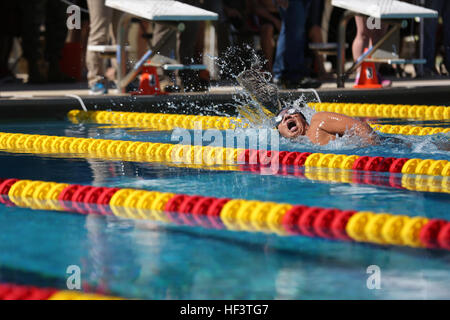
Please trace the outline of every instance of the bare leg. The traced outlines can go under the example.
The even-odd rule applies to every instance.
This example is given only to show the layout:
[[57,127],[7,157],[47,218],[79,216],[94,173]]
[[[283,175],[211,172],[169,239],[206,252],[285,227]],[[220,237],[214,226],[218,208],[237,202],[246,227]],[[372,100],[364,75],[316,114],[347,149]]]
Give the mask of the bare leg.
[[[388,27],[386,24],[382,24],[380,29],[369,29],[367,26],[367,18],[359,16],[355,16],[355,20],[357,28],[357,34],[354,40],[352,47],[353,58],[355,62],[364,52],[365,48],[368,48],[380,40],[383,35],[387,32]],[[387,80],[382,83],[383,86],[390,86],[391,82]],[[378,72],[379,65],[377,63],[376,67]],[[357,75],[360,71],[360,68],[357,69]]]
[[[381,27],[380,29],[376,29],[368,30],[369,35],[370,39],[370,46],[372,46],[376,43],[385,35],[388,30],[388,25],[385,23],[381,23]],[[383,80],[381,76],[379,72],[378,72],[380,65],[378,62],[375,66],[379,76],[381,79],[378,80],[380,80],[383,87],[388,87],[392,85],[392,82],[389,80]]]
[[[88,0],[87,2],[90,14],[90,31],[88,41],[88,45],[106,45],[108,42],[108,34],[112,18],[112,14],[113,12],[111,8],[105,6],[104,1],[92,0]],[[90,87],[100,81],[104,81],[104,64],[99,52],[88,51],[86,55],[86,61],[88,72],[88,81]]]
[[[369,31],[366,26],[366,18],[360,16],[356,16],[355,19],[356,24],[357,28],[357,33],[352,45],[352,52],[354,61],[356,61],[364,52],[365,48],[368,48],[370,40],[369,34],[368,31]],[[359,69],[358,67],[357,73],[359,73]]]

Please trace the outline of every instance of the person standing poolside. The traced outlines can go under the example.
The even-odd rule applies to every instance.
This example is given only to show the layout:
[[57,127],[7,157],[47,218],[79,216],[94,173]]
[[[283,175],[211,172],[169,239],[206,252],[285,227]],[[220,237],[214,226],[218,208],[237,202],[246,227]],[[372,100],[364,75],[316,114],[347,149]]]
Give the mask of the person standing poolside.
[[[363,54],[365,50],[371,47],[381,39],[385,35],[388,30],[388,25],[385,23],[381,23],[381,29],[369,29],[367,25],[367,17],[360,16],[356,16],[355,19],[357,29],[357,33],[355,38],[352,44],[352,52],[354,61],[357,61],[362,54]],[[377,64],[377,69],[378,77],[381,81],[381,85],[384,87],[390,87],[392,84],[391,80],[383,79],[382,78],[378,71],[379,67],[379,64]],[[359,76],[361,67],[359,67],[357,71],[357,75],[355,80],[355,84],[357,84],[359,80]]]
[[273,66],[274,53],[276,42],[274,36],[280,33],[281,27],[281,19],[279,11],[275,3],[271,0],[255,0],[253,5],[254,7],[254,11],[257,16],[259,20],[261,44],[261,47],[265,58],[267,59],[266,68],[267,71],[272,72]]
[[[2,15],[0,27],[0,79],[6,76],[6,81],[15,81],[15,75],[8,69],[8,61],[13,42],[13,38],[17,36],[21,38],[21,45],[23,52],[23,56],[27,62],[28,66],[28,83],[33,84],[73,82],[73,79],[63,73],[60,68],[60,61],[67,34],[66,21],[66,7],[61,1],[41,0],[36,0],[32,1],[2,1],[0,5],[0,11]],[[41,33],[40,29],[43,24],[45,25],[45,45],[43,49],[40,40]]]
[[278,39],[275,60],[273,68],[274,82],[280,86],[287,89],[300,88],[319,88],[322,82],[308,77],[305,58],[305,50],[307,35],[306,28],[307,18],[307,14],[312,0],[276,0],[279,7],[282,23],[280,34]]
[[[425,32],[424,43],[424,56],[427,60],[424,66],[424,76],[434,76],[439,75],[435,65],[436,59],[436,32],[438,28],[438,19],[424,19],[424,28]],[[443,21],[442,30],[444,53],[444,57],[443,61],[449,75],[450,75],[450,1],[446,0],[427,0],[425,3],[425,7],[438,11],[439,15],[441,16]]]
[[[120,12],[111,8],[105,6],[105,0],[87,0],[90,19],[90,28],[88,40],[88,45],[109,45],[111,40],[111,44],[116,44],[116,39],[115,30],[117,30],[118,22],[120,18]],[[86,58],[86,64],[88,71],[88,82],[90,89],[90,94],[95,95],[105,94],[108,92],[107,83],[105,76],[104,64],[99,52],[87,51]]]
[[[185,29],[183,32],[177,32],[172,34],[165,42],[163,46],[159,49],[158,53],[167,57],[178,60],[182,64],[186,65],[202,63],[202,57],[197,56],[196,47],[196,43],[199,36],[204,38],[201,28],[201,21],[184,21]],[[200,71],[187,69],[185,70],[179,70],[178,74],[181,80],[182,88],[184,92],[201,91],[207,91],[209,86],[209,76],[202,78]],[[157,46],[167,35],[167,34],[173,30],[171,27],[163,23],[155,23],[153,31],[152,44],[153,47]],[[202,7],[202,2],[199,0],[180,0],[180,2],[197,7]],[[163,74],[161,78],[165,78]]]

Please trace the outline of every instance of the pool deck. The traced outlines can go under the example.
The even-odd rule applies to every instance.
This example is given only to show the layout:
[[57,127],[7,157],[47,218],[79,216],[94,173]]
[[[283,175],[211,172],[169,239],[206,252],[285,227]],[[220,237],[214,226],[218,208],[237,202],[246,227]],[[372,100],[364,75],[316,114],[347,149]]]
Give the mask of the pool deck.
[[[41,85],[25,84],[12,84],[0,85],[0,98],[12,98],[16,99],[21,98],[27,98],[36,96],[57,97],[65,96],[67,94],[73,94],[81,96],[89,96],[89,91],[86,83],[80,82],[81,83],[63,84],[45,84]],[[404,88],[427,87],[450,87],[450,78],[444,78],[424,80],[422,79],[392,80],[392,88]],[[358,89],[353,89],[353,81],[347,81],[344,89],[337,89],[335,82],[328,81],[322,84],[321,88],[317,90],[318,92],[327,91],[335,91],[337,90],[345,92],[352,91],[361,91]],[[209,94],[231,94],[241,87],[229,86],[212,86],[210,89]],[[119,94],[114,90],[110,90],[110,93],[105,96],[112,96],[127,95],[125,94]],[[292,91],[299,91],[297,90],[289,90]]]
[[[194,113],[203,112],[204,106],[215,106],[214,110],[234,115],[233,98],[241,87],[227,86],[212,86],[209,92],[187,93],[173,93],[168,95],[152,96],[131,96],[127,94],[118,94],[111,89],[108,95],[98,96],[90,96],[86,83],[76,83],[72,84],[48,84],[42,85],[12,84],[0,86],[0,117],[12,117],[61,116],[69,110],[82,108],[78,99],[67,95],[75,95],[80,97],[88,109],[105,110],[128,110],[144,112],[160,112],[163,107],[172,104],[177,106],[172,112]],[[323,102],[348,102],[398,104],[450,105],[450,78],[445,78],[425,80],[394,80],[392,87],[380,89],[353,89],[353,82],[347,82],[345,88],[337,89],[335,82],[324,83],[317,92]],[[280,95],[282,99],[295,99],[305,95],[306,100],[316,100],[313,92],[299,89],[297,90],[281,90]],[[181,102],[188,102],[184,106]]]

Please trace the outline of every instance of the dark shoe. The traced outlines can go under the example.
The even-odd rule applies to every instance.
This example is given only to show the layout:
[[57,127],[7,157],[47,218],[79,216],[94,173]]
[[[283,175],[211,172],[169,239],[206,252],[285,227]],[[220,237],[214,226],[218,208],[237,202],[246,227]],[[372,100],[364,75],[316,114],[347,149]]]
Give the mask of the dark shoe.
[[[140,81],[139,77],[137,77],[131,82],[127,85],[125,91],[128,93],[139,93]],[[109,81],[107,85],[107,88],[112,89],[113,93],[115,89],[116,93],[117,91],[117,84],[113,81]]]
[[424,68],[423,73],[422,75],[418,75],[418,78],[427,79],[437,79],[441,78],[441,76],[437,70],[435,69]]
[[300,88],[311,88],[316,89],[320,87],[322,83],[320,80],[312,78],[306,77],[299,81]]
[[23,83],[22,79],[16,78],[15,75],[9,72],[1,75],[0,76],[0,85],[5,84],[21,84]]

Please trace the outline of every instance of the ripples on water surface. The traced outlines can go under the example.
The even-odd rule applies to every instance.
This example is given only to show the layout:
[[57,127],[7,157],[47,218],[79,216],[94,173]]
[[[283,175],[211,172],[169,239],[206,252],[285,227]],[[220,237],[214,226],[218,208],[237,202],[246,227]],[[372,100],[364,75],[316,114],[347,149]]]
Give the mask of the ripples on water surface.
[[[85,288],[128,297],[160,299],[225,299],[229,298],[264,299],[379,299],[398,298],[405,299],[450,298],[449,254],[445,252],[338,242],[300,237],[282,237],[264,234],[210,230],[151,222],[41,211],[1,206],[0,211],[0,280],[31,284],[50,284],[64,288],[67,266],[75,264],[82,268],[82,278]],[[242,171],[230,172],[176,167],[158,164],[95,160],[6,153],[0,154],[0,177],[28,179],[135,188],[210,196],[252,199],[346,209],[367,210],[450,219],[448,194],[417,192],[378,186],[310,181],[294,176],[260,175]],[[438,148],[449,141],[449,134],[420,137],[398,136],[404,143],[388,142],[380,146],[361,147],[348,141],[345,137],[322,147],[312,145],[306,141],[292,142],[281,139],[280,150],[305,151],[416,158],[450,159],[450,152]],[[171,142],[172,132],[164,132],[93,124],[75,125],[64,121],[45,123],[21,122],[2,125],[2,132],[12,132],[157,142]],[[382,290],[368,290],[366,268],[374,263],[382,269]],[[416,122],[417,125],[449,127],[446,123]],[[406,124],[397,120],[383,119],[383,124]],[[248,130],[244,134],[259,134]]]

